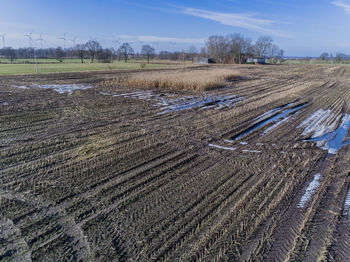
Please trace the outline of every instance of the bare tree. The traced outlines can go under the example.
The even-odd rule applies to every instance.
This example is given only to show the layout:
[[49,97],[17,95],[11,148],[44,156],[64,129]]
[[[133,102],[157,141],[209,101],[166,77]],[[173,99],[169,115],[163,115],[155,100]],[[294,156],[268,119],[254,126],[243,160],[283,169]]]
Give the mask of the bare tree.
[[2,52],[4,56],[12,62],[16,59],[16,54],[15,50],[10,47],[5,47],[7,48],[3,48]]
[[124,58],[125,63],[127,63],[129,56],[133,54],[134,52],[133,48],[131,47],[129,43],[123,43],[121,47],[118,50],[118,51]]
[[218,62],[221,63],[223,62],[224,58],[228,52],[229,47],[228,42],[226,38],[222,36],[210,36],[207,41],[206,45],[208,52],[209,56],[210,56],[213,58],[217,59]]
[[283,62],[284,60],[284,55],[285,51],[283,49],[279,49],[277,56],[277,57],[279,61],[279,62]]
[[326,52],[325,52],[321,54],[319,59],[323,61],[327,60],[329,58],[329,54]]
[[272,44],[269,51],[269,56],[272,63],[277,63],[278,59],[278,55],[280,50],[278,46],[273,44]]
[[272,46],[273,39],[269,36],[263,36],[259,38],[258,39],[255,44],[255,52],[256,56],[260,57],[264,57],[269,55],[270,50]]
[[205,57],[207,56],[207,51],[205,47],[202,47],[200,52],[200,56]]
[[102,48],[100,44],[100,43],[95,40],[90,40],[85,44],[90,56],[91,62],[92,64],[94,60],[96,55],[97,51]]
[[86,45],[84,44],[78,44],[74,47],[74,51],[75,55],[76,55],[81,59],[81,63],[84,63],[84,59],[86,51]]
[[198,54],[197,48],[194,46],[190,46],[187,52],[187,55],[191,58],[192,64],[194,60],[194,59]]
[[228,36],[229,51],[231,54],[235,63],[242,63],[243,61],[243,57],[248,55],[251,51],[252,47],[250,38],[246,38],[242,35],[237,33]]
[[61,47],[57,47],[55,51],[56,59],[61,63],[63,62],[64,52],[62,48]]
[[141,54],[147,57],[147,62],[149,65],[150,58],[155,55],[155,49],[149,45],[143,45],[141,50]]

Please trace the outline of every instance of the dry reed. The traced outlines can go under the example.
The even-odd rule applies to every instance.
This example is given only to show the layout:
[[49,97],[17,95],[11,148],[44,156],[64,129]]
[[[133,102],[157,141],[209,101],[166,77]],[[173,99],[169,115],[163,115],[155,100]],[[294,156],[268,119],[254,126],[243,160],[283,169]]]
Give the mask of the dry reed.
[[239,75],[237,71],[226,69],[210,69],[206,70],[177,71],[144,72],[131,74],[126,77],[115,78],[111,80],[107,80],[103,83],[108,86],[120,86],[141,87],[178,90],[200,91],[224,87],[227,81],[237,78]]

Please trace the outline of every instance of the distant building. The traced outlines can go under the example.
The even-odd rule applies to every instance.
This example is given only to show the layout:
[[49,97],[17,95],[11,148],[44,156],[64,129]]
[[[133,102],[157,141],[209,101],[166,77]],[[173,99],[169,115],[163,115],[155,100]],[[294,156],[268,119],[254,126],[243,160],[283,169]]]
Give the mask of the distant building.
[[194,64],[209,64],[216,63],[216,61],[214,59],[205,57],[195,57],[193,61]]
[[264,58],[248,58],[247,61],[247,63],[263,64],[267,63],[266,62],[266,59]]

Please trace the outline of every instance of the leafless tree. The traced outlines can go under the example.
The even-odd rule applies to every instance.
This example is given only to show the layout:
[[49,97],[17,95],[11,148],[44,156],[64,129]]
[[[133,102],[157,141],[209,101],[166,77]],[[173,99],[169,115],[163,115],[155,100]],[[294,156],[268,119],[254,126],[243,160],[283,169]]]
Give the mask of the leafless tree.
[[16,59],[16,54],[15,50],[10,47],[6,47],[2,49],[2,52],[4,56],[12,62]]
[[134,52],[133,48],[131,47],[129,43],[123,43],[121,47],[118,50],[118,51],[124,58],[125,63],[127,63],[129,56],[133,54]]
[[102,48],[100,44],[100,43],[95,40],[90,40],[85,44],[90,56],[91,62],[92,63],[93,63],[96,56],[97,51]]
[[205,57],[207,56],[207,51],[205,47],[202,47],[200,52],[200,56]]
[[277,63],[278,59],[279,52],[280,50],[278,46],[273,44],[271,44],[271,46],[269,50],[269,56],[272,63]]
[[255,52],[256,56],[261,57],[265,57],[269,55],[270,50],[272,46],[273,39],[269,36],[263,36],[259,38],[258,39],[255,44]]
[[61,64],[63,61],[64,52],[62,48],[61,47],[57,47],[59,48],[56,48],[55,52],[56,58]]
[[222,36],[210,36],[207,41],[206,45],[208,52],[209,56],[213,58],[217,59],[218,62],[221,63],[223,62],[225,56],[228,52],[229,47],[228,42],[226,38]]
[[247,56],[251,51],[252,47],[250,38],[246,38],[242,35],[237,33],[228,36],[229,51],[231,54],[235,63],[242,63],[243,61],[243,56]]
[[194,59],[198,54],[197,48],[194,46],[190,46],[187,52],[188,55],[191,59],[193,63]]
[[319,59],[323,61],[327,60],[329,58],[329,54],[326,52],[325,52],[321,54]]
[[78,44],[74,47],[74,51],[75,55],[76,55],[81,59],[81,63],[84,63],[84,59],[86,52],[86,45],[84,44]]
[[141,54],[147,57],[147,62],[149,65],[150,58],[155,55],[155,49],[149,45],[143,45],[141,50]]

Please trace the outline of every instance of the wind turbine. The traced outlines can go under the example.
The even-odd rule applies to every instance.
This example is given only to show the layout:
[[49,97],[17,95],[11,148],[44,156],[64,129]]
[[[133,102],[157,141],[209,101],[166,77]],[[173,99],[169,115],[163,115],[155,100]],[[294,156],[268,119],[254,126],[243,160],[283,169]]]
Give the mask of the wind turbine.
[[[32,32],[31,32],[28,34],[24,36],[28,37],[30,45],[31,50],[32,48],[32,43],[33,41],[32,36]],[[36,67],[36,73],[38,73],[38,65],[36,55],[35,48],[33,48],[34,54],[35,63]]]
[[32,38],[32,32],[31,31],[30,33],[23,36],[29,37],[28,38],[30,46],[31,49],[32,47],[32,43],[33,39]]
[[139,43],[140,51],[142,48],[142,44],[144,44],[144,42],[139,40],[137,40],[138,45]]
[[40,34],[40,38],[37,39],[37,41],[40,41],[40,44],[42,50],[42,44],[44,40],[42,37],[42,34]]
[[112,41],[116,48],[117,51],[119,44],[120,46],[120,41],[118,37],[118,40],[114,40]]
[[159,53],[159,41],[154,41],[156,42],[152,42],[157,46],[155,52],[156,50],[156,54],[158,50]]
[[3,48],[5,48],[5,39],[6,33],[2,33],[4,34],[0,34],[1,39],[2,37],[3,44]]
[[67,39],[66,36],[66,32],[63,36],[63,37],[58,38],[64,41],[64,49],[66,49],[66,43]]
[[71,39],[68,40],[72,42],[73,46],[73,48],[76,44],[76,39],[78,38],[75,37]]

